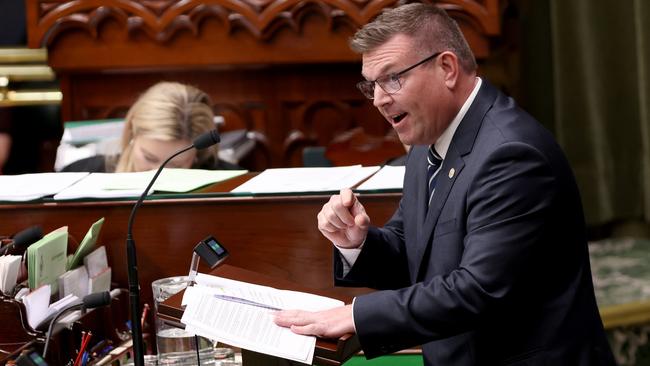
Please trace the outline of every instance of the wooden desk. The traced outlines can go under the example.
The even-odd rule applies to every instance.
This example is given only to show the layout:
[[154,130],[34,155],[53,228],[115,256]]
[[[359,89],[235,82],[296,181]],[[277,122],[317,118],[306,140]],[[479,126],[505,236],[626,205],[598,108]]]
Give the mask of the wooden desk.
[[[341,300],[347,303],[351,302],[351,298],[339,290],[316,290],[301,286],[293,282],[265,275],[244,269],[228,265],[224,265],[214,270],[210,274],[226,278],[282,289],[312,293]],[[337,340],[325,339],[318,338],[314,355],[314,364],[339,366],[360,350],[358,339],[352,335],[346,335]],[[183,314],[181,303],[183,292],[173,296],[158,306],[158,317],[176,326],[184,327],[180,320]],[[276,364],[277,358],[243,350],[244,366],[259,365],[267,366]],[[277,362],[284,365],[282,361]]]
[[[151,282],[156,279],[188,273],[193,247],[209,234],[214,235],[231,253],[226,263],[317,289],[333,289],[332,262],[332,246],[317,230],[316,215],[330,194],[255,197],[224,194],[241,182],[237,179],[212,186],[197,193],[158,199],[148,199],[139,210],[134,225],[134,236],[137,246],[139,279],[142,290],[142,303],[152,303]],[[72,236],[80,241],[92,223],[101,217],[106,217],[98,243],[106,246],[109,262],[113,269],[113,280],[118,286],[127,287],[126,252],[125,243],[127,224],[134,200],[98,201],[24,203],[0,205],[0,234],[11,234],[33,225],[41,225],[46,233],[66,224]],[[365,194],[359,196],[374,223],[381,225],[389,218],[397,207],[401,193]],[[361,289],[341,289],[350,296],[368,291]],[[205,273],[209,268],[200,267]]]

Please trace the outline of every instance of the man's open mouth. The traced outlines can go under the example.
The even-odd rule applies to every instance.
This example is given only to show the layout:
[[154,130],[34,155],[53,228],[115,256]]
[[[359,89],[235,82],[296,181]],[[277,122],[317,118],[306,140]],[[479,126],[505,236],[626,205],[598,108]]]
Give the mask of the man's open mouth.
[[405,112],[400,114],[391,116],[393,123],[399,123],[405,116],[406,118],[407,113]]

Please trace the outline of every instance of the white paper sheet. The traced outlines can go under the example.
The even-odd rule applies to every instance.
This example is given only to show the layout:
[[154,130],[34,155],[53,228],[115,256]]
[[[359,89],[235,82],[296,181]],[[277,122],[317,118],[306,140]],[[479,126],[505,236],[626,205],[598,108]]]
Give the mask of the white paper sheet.
[[405,171],[405,166],[384,166],[375,174],[356,188],[357,191],[377,190],[388,189],[402,189]]
[[287,328],[277,326],[273,321],[273,311],[263,307],[225,299],[219,296],[225,295],[281,309],[323,310],[344,305],[341,301],[316,295],[293,291],[281,290],[213,276],[199,274],[196,279],[197,285],[187,288],[182,302],[186,307],[181,322],[185,323],[187,331],[234,346],[308,364],[312,363],[316,337],[297,335]]
[[88,173],[69,173],[40,173],[16,175],[0,175],[0,201],[29,201],[53,195],[70,186],[88,175]]
[[378,166],[364,167],[358,165],[353,166],[324,168],[288,168],[268,169],[239,186],[232,191],[238,193],[251,193],[255,194],[266,193],[322,192],[331,191],[337,191],[343,188],[350,188],[357,184],[364,179],[375,173],[379,168]]
[[[53,199],[62,200],[85,198],[104,198],[139,197],[154,176],[155,171],[148,171],[144,172],[114,173],[92,173],[87,177],[55,195]],[[187,192],[206,185],[226,180],[246,173],[246,170],[217,170],[185,169],[166,169],[162,171],[153,187],[152,191],[181,192]]]

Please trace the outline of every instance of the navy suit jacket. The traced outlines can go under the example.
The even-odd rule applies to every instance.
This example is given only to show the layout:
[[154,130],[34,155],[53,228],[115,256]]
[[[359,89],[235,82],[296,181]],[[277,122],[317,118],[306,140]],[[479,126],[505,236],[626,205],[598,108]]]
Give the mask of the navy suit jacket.
[[381,290],[355,298],[354,317],[357,334],[366,356],[370,358],[421,344],[426,365],[615,365],[595,302],[580,195],[567,160],[549,132],[489,83],[484,81],[478,94],[455,133],[439,174],[431,206],[427,207],[427,146],[414,146],[408,155],[402,199],[396,213],[383,228],[371,227],[361,253],[349,273],[343,278],[340,254],[335,257],[335,278],[337,285],[374,287]]

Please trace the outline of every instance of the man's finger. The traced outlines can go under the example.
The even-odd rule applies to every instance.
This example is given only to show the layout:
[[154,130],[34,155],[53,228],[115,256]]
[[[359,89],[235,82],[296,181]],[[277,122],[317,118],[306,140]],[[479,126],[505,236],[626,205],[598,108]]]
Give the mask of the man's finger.
[[278,326],[288,327],[294,325],[303,325],[311,323],[308,318],[309,312],[297,310],[284,310],[277,312],[274,316],[274,321]]
[[329,207],[324,207],[321,211],[317,216],[319,228],[330,227],[340,230],[346,229],[349,226],[341,220]]
[[321,326],[315,323],[311,324],[303,325],[302,326],[298,325],[293,325],[290,327],[291,331],[297,334],[306,335],[313,335],[318,337],[322,337],[324,335],[324,331]]
[[356,197],[351,189],[347,188],[343,188],[340,192],[341,201],[344,207],[351,208],[357,200],[356,201]]
[[332,196],[329,203],[332,210],[333,215],[339,219],[347,226],[354,226],[354,215],[350,212],[356,198],[350,199],[351,194],[353,198],[352,192],[348,189],[349,190],[341,190],[341,195]]

